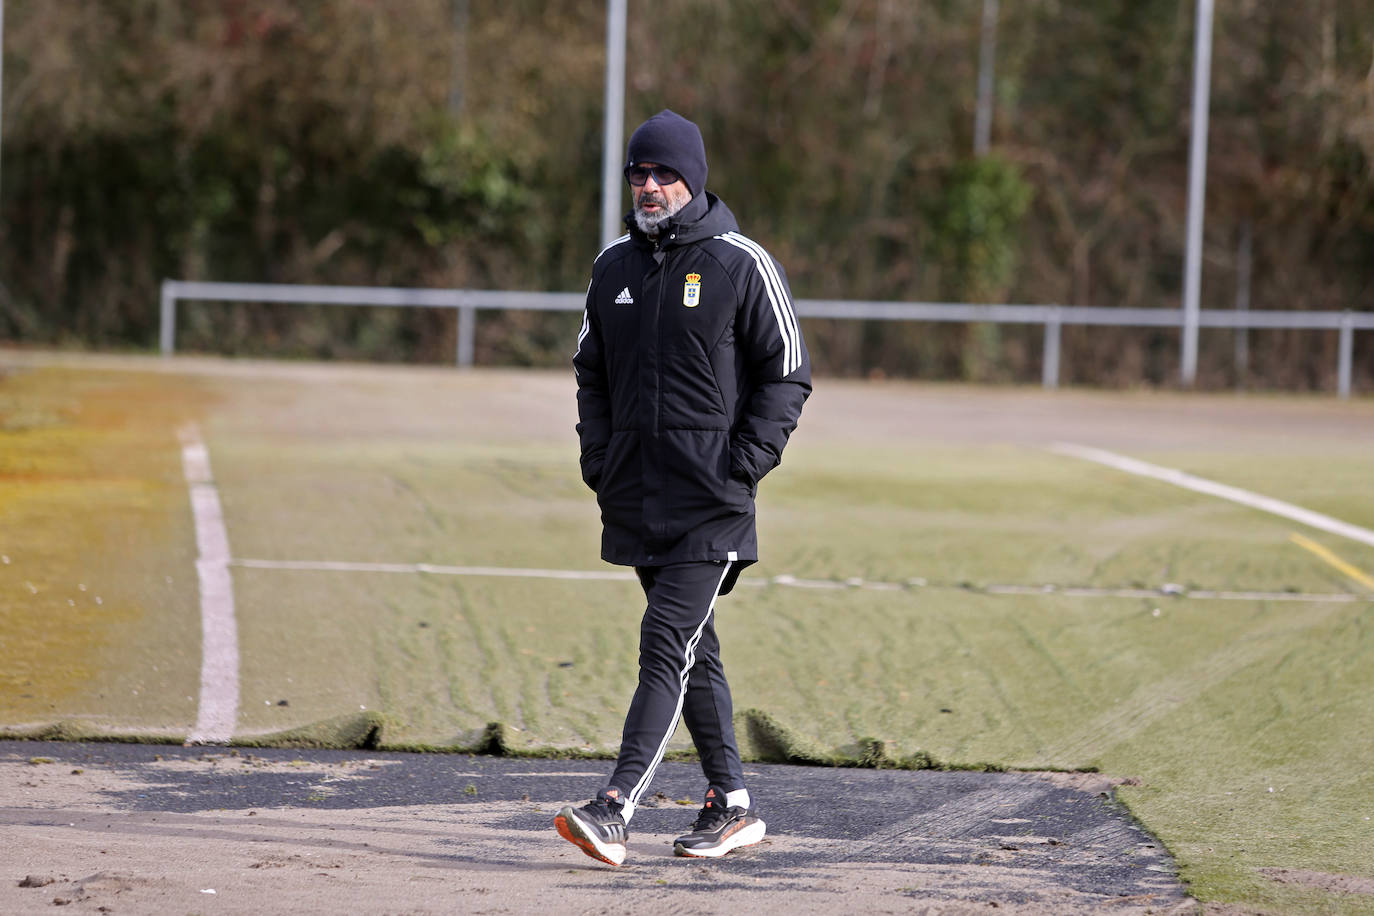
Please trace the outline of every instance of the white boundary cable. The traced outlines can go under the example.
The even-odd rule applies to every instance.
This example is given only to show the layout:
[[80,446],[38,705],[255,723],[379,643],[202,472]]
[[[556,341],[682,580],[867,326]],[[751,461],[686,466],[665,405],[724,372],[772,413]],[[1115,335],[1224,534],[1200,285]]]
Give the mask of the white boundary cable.
[[638,581],[636,573],[628,571],[592,571],[476,566],[455,566],[420,563],[413,564],[334,561],[304,561],[249,559],[230,560],[232,566],[257,569],[348,572],[409,573],[424,573],[455,576],[478,576],[603,581]]
[[1158,480],[1186,489],[1213,496],[1298,522],[1313,528],[1344,537],[1374,547],[1374,530],[1361,527],[1288,503],[1245,490],[1198,477],[1175,469],[1156,465],[1100,449],[1072,443],[1056,443],[1050,450],[1059,454],[1091,461],[1133,474]]
[[[1041,585],[1037,586],[993,584],[975,586],[931,584],[924,578],[910,578],[901,581],[867,580],[857,577],[842,579],[807,579],[782,574],[770,577],[741,577],[737,585],[748,587],[774,586],[820,590],[910,591],[921,590],[941,590],[1000,596],[1058,595],[1068,597],[1159,598],[1185,598],[1209,600],[1313,602],[1354,602],[1368,599],[1349,593],[1314,593],[1223,590],[1191,590],[1168,582],[1155,589]],[[524,578],[612,582],[637,581],[636,574],[628,571],[564,570],[555,569],[334,561],[306,561],[251,559],[233,559],[229,565],[241,568],[265,570],[443,575],[450,576]]]
[[220,744],[229,742],[235,731],[239,701],[239,655],[232,580],[229,569],[231,557],[219,494],[211,473],[208,452],[196,427],[192,425],[181,430],[183,470],[188,485],[195,526],[198,555],[196,565],[199,583],[202,636],[202,660],[198,714],[194,729],[187,739],[187,744]]

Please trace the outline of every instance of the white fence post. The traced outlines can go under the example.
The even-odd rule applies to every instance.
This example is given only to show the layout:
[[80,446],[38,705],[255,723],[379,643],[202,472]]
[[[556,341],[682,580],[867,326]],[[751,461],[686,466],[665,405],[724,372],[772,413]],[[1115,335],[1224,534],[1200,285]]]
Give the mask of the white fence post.
[[476,307],[471,305],[460,305],[457,309],[458,320],[457,325],[457,336],[456,365],[461,368],[468,368],[473,365],[475,350],[475,319]]
[[[1253,269],[1253,242],[1251,222],[1245,221],[1242,225],[1237,251],[1235,309],[1239,315],[1249,311],[1251,295],[1251,285]],[[1248,328],[1244,326],[1236,328],[1234,346],[1234,356],[1237,385],[1237,389],[1244,389],[1249,372],[1249,343]]]
[[1351,394],[1352,381],[1353,343],[1354,320],[1352,314],[1348,311],[1341,315],[1339,330],[1338,361],[1338,396],[1343,399],[1348,399]]
[[1060,377],[1061,309],[1056,305],[1050,310],[1050,314],[1045,323],[1042,368],[1042,386],[1047,389],[1057,389]]
[[176,306],[175,289],[175,281],[164,279],[161,284],[160,303],[160,349],[163,356],[169,356],[174,352],[175,338]]

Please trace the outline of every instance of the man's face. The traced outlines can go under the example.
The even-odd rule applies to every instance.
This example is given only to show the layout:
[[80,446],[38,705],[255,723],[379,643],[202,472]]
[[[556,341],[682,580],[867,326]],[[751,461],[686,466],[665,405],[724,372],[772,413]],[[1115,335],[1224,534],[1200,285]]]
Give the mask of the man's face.
[[685,181],[680,179],[669,184],[660,185],[652,171],[658,163],[638,163],[650,170],[643,186],[631,186],[636,221],[642,231],[654,235],[658,227],[690,201],[692,197]]

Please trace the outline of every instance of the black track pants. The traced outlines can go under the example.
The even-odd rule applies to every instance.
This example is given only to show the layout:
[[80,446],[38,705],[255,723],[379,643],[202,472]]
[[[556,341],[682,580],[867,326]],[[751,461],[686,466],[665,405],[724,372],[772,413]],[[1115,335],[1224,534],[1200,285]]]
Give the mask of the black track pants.
[[729,791],[745,787],[733,728],[731,695],[720,658],[720,647],[714,627],[714,604],[733,564],[729,560],[636,568],[648,600],[641,626],[638,685],[627,714],[620,751],[610,786],[620,790],[620,797],[636,805],[647,790],[681,715],[690,731],[708,782]]

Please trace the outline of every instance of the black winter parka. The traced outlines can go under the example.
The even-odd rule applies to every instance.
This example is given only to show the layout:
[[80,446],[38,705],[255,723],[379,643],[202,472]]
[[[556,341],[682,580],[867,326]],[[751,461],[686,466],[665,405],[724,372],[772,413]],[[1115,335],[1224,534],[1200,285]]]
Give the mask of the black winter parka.
[[595,261],[574,363],[577,382],[582,475],[597,495],[603,519],[602,559],[621,565],[656,566],[688,561],[735,560],[729,586],[741,568],[757,560],[754,498],[759,480],[777,465],[811,388],[810,365],[782,267],[758,244],[740,234],[733,213],[710,192],[693,198],[663,229],[656,245],[626,218],[631,231],[602,251]]

